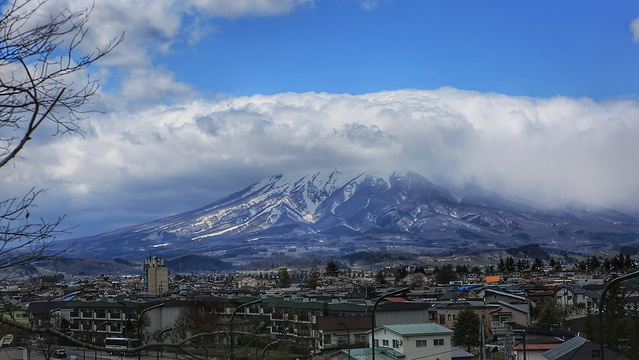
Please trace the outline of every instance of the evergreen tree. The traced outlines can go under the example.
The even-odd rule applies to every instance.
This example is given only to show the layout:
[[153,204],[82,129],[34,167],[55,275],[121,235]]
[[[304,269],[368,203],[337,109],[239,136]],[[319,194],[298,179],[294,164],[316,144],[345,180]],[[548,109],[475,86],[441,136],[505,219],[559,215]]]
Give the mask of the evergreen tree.
[[468,308],[463,310],[458,313],[454,324],[452,340],[456,346],[466,346],[469,353],[471,346],[479,346],[481,342],[479,331],[479,317],[472,309]]
[[439,284],[446,284],[452,281],[454,281],[458,279],[457,273],[453,270],[451,265],[447,265],[438,271],[435,277],[435,281]]
[[619,267],[618,266],[616,258],[613,258],[613,261],[611,261],[607,258],[602,262],[603,271],[606,272],[610,270],[615,270]]
[[376,272],[374,276],[375,279],[378,284],[385,284],[386,282],[385,277],[385,273],[381,270],[377,272]]
[[586,265],[588,270],[595,270],[600,268],[601,264],[600,262],[595,255],[593,255],[587,260]]
[[502,271],[506,271],[506,266],[505,262],[503,258],[500,258],[498,265],[498,270],[504,272]]
[[626,254],[626,256],[624,262],[624,266],[627,270],[628,269],[634,268],[634,263],[631,258],[629,254]]
[[278,270],[278,273],[277,284],[279,288],[287,288],[291,286],[292,281],[287,268],[283,267]]
[[322,306],[322,316],[329,316],[330,312],[330,310],[329,306],[327,302],[324,302]]
[[326,275],[330,277],[335,277],[339,275],[340,271],[339,266],[336,262],[332,261],[329,261],[325,269]]
[[305,281],[304,283],[304,287],[312,289],[316,289],[320,281],[320,271],[318,267],[317,266],[313,266],[309,271],[308,276]]
[[426,272],[423,266],[419,266],[414,269],[414,273],[417,273],[426,274]]
[[548,300],[543,306],[536,320],[535,325],[538,327],[550,329],[559,327],[562,318],[560,309],[552,302]]
[[624,345],[619,339],[627,339],[630,332],[629,325],[629,318],[626,317],[626,311],[624,303],[626,292],[625,290],[621,288],[620,284],[617,284],[609,288],[605,299],[603,299],[603,308],[604,346],[619,352],[620,350],[620,345]]
[[543,267],[543,261],[539,258],[535,258],[533,263],[532,268],[535,271],[540,271]]
[[408,275],[408,273],[405,266],[401,266],[399,267],[398,267],[394,274],[396,282],[401,280],[407,277]]
[[592,311],[592,310],[589,306],[587,310],[587,315],[584,321],[584,327],[586,338],[590,340],[599,343],[597,328],[597,322],[596,315]]

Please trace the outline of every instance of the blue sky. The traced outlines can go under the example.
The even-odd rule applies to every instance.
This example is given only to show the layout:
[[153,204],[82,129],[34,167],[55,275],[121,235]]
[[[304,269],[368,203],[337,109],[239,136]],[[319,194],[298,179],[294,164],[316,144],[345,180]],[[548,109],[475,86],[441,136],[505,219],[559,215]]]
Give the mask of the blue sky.
[[[639,213],[639,51],[639,1],[605,1],[258,0],[111,1],[96,0],[89,22],[90,29],[79,50],[89,52],[124,32],[126,38],[112,53],[72,80],[79,85],[87,75],[100,82],[100,91],[81,125],[85,136],[56,137],[45,127],[10,166],[0,169],[0,200],[25,193],[32,187],[47,189],[32,216],[53,219],[66,214],[65,225],[77,227],[69,237],[88,236],[198,208],[273,174],[336,169],[387,172],[395,170],[413,170],[444,186],[460,186],[469,183],[550,207],[574,202]],[[63,9],[86,10],[86,0],[49,0],[41,9],[45,18]],[[0,67],[0,77],[10,71]]]
[[401,1],[380,2],[374,9],[364,10],[357,1],[318,1],[312,6],[303,6],[290,14],[266,17],[246,17],[214,21],[215,30],[194,46],[159,61],[183,80],[203,91],[226,93],[236,95],[271,94],[289,91],[300,92],[308,91],[357,94],[405,88],[428,89],[450,86],[462,89],[517,95],[547,97],[557,95],[605,99],[636,94],[639,81],[639,44],[632,42],[631,22],[639,13],[639,4],[635,1],[545,1],[523,2],[501,1]]

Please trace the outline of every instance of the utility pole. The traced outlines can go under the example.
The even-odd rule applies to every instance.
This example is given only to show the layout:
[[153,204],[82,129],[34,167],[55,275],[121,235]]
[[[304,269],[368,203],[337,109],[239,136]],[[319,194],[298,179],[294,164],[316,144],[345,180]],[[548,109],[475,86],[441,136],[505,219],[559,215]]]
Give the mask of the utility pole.
[[484,319],[480,319],[479,328],[480,344],[479,355],[479,359],[481,360],[485,360],[485,326]]
[[506,360],[512,360],[514,359],[513,346],[513,340],[512,329],[510,325],[506,325],[505,349],[506,356]]

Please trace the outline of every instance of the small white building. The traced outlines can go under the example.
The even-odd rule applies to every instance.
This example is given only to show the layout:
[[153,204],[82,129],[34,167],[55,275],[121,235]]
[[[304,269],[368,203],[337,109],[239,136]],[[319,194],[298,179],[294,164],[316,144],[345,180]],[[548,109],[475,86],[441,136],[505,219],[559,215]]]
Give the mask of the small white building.
[[573,285],[565,285],[558,289],[555,296],[556,298],[556,305],[557,305],[563,308],[570,308],[575,306],[578,304],[583,304],[584,307],[587,306],[588,302],[587,292],[579,286]]
[[[375,344],[376,352],[385,349],[391,350],[394,352],[403,354],[402,360],[430,359],[447,360],[451,360],[451,340],[453,331],[435,323],[424,323],[420,324],[385,325],[375,329]],[[369,332],[369,344],[373,338]]]

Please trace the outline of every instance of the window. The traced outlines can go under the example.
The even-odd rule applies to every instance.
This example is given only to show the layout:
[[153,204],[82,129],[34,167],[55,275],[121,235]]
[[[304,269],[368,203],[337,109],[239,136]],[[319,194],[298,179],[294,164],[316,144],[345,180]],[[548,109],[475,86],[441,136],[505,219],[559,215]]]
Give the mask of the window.
[[439,323],[441,324],[445,324],[445,316],[442,314],[440,314],[439,317]]
[[399,348],[401,341],[396,339],[393,339],[392,344],[393,342],[393,348],[397,349],[398,348]]
[[444,339],[434,339],[433,341],[433,345],[436,346],[444,346]]
[[339,345],[342,345],[347,343],[347,337],[344,335],[337,335],[337,341]]
[[324,344],[331,344],[331,335],[329,334],[325,334],[324,337]]
[[510,322],[508,321],[510,321],[510,317],[508,316],[500,316],[499,319],[500,323]]
[[379,347],[379,340],[377,339],[375,339],[375,346],[378,347]]
[[447,317],[449,322],[451,319],[451,314],[447,314],[449,315]]
[[427,340],[416,340],[416,347],[427,347]]
[[385,339],[383,339],[382,342],[382,346],[388,347],[389,345],[389,340]]

